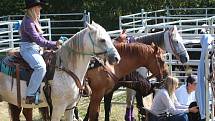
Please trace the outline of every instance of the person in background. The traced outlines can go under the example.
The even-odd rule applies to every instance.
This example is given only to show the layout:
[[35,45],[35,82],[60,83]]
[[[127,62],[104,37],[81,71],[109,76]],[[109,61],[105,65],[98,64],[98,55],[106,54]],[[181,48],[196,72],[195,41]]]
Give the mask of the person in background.
[[[178,101],[179,101],[180,104],[185,105],[190,107],[197,106],[196,97],[195,98],[195,93],[197,82],[197,76],[195,75],[191,75],[189,76],[188,76],[186,80],[186,84],[184,85],[182,85],[178,88],[177,88],[175,93]],[[200,113],[198,112],[196,113],[189,113],[188,115],[189,121],[200,121]]]
[[178,88],[177,88],[175,93],[178,101],[179,101],[180,104],[189,106],[191,103],[196,101],[195,94],[196,87],[197,83],[197,76],[195,75],[192,75],[188,76],[186,80],[186,84],[184,85],[182,85]]
[[25,0],[26,6],[26,12],[21,24],[19,31],[21,38],[20,49],[20,53],[23,58],[30,66],[33,70],[33,72],[31,76],[29,84],[26,90],[26,101],[25,99],[26,104],[30,104],[35,103],[36,95],[42,81],[45,75],[46,71],[46,66],[45,62],[43,58],[40,54],[40,47],[45,47],[55,49],[59,48],[62,43],[60,42],[62,41],[49,41],[42,36],[43,33],[42,28],[39,22],[40,16],[40,10],[43,8],[41,7],[47,3],[43,0]]
[[188,113],[191,112],[195,113],[198,112],[198,108],[196,107],[188,108],[188,106],[181,105],[178,101],[175,95],[175,91],[178,86],[179,81],[178,80],[177,78],[170,76],[168,76],[166,80],[164,82],[164,87],[156,92],[152,105],[151,110],[153,113],[154,114],[150,114],[149,117],[150,121],[167,121],[165,120],[172,121],[188,121]]

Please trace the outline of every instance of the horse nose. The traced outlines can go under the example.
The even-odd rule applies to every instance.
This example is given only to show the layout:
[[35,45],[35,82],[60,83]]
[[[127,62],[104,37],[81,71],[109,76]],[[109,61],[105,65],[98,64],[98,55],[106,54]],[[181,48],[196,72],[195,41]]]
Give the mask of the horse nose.
[[109,63],[109,64],[114,65],[119,63],[120,59],[121,58],[116,55],[112,56],[114,55],[110,55],[108,59]]
[[185,56],[184,55],[180,55],[180,59],[181,63],[185,63],[188,62],[189,59]]
[[119,58],[118,57],[114,57],[115,62],[118,63],[119,62]]

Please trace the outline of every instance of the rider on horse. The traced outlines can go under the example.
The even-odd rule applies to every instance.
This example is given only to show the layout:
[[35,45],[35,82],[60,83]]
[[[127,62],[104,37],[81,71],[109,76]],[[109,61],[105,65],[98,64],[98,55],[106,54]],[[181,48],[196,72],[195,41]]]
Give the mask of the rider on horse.
[[25,0],[26,6],[26,13],[22,21],[21,26],[19,30],[20,36],[21,34],[20,53],[21,55],[34,71],[33,72],[31,76],[29,84],[27,88],[26,97],[26,101],[25,99],[26,104],[30,104],[35,103],[36,94],[39,87],[45,75],[46,71],[46,65],[44,60],[40,54],[40,46],[42,47],[46,47],[55,49],[60,47],[61,43],[60,41],[55,42],[46,40],[42,35],[43,33],[41,26],[39,23],[40,14],[40,10],[41,10],[43,5],[45,5],[45,1],[43,0]]

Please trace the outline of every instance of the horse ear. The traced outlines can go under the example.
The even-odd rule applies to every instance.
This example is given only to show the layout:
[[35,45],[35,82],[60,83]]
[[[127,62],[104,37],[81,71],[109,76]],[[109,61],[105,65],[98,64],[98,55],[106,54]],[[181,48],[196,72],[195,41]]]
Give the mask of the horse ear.
[[153,48],[155,46],[154,42],[152,42],[151,45]]
[[88,28],[89,29],[93,31],[96,31],[96,28],[92,25],[86,22],[86,24]]
[[92,25],[96,28],[100,28],[101,26],[95,22],[93,21],[92,20]]
[[151,46],[154,48],[154,53],[157,53],[158,49],[158,46],[156,45],[152,42]]
[[177,31],[177,26],[175,24],[173,27],[174,31]]
[[93,20],[92,22],[92,25],[95,26],[96,26],[96,24]]
[[177,28],[175,24],[174,26],[170,28],[170,31],[175,32],[177,31]]

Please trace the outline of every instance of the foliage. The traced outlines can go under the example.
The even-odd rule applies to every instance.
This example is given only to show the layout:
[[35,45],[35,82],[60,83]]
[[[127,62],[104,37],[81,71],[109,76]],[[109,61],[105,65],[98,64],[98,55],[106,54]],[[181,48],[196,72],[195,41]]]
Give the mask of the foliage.
[[[171,8],[177,8],[194,7],[192,8],[201,7],[214,7],[215,0],[102,0],[104,1],[98,0],[45,0],[50,4],[44,8],[42,12],[43,13],[63,13],[82,12],[86,9],[91,15],[91,19],[95,21],[103,26],[109,30],[119,29],[118,28],[118,19],[120,15],[124,15],[134,13],[140,12],[141,9],[145,9],[145,11],[148,11],[162,9],[166,7],[167,6]],[[1,0],[0,5],[0,15],[2,16],[7,15],[20,14],[24,14],[24,9],[25,7],[24,0]]]

